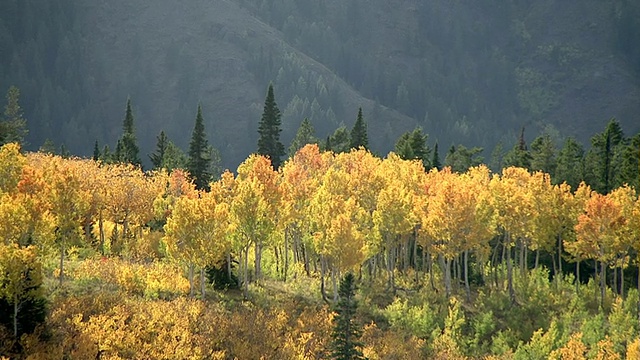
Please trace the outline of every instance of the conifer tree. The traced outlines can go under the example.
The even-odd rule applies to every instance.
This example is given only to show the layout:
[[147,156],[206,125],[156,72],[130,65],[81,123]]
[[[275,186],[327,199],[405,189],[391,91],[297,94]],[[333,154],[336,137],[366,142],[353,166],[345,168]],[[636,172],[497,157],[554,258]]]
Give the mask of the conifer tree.
[[512,150],[507,153],[503,159],[503,163],[504,167],[508,167],[512,166],[519,167],[527,169],[531,169],[531,155],[527,147],[524,137],[524,127],[523,127],[518,141]]
[[531,142],[531,170],[544,172],[550,174],[552,178],[555,178],[556,162],[556,150],[550,135],[546,133],[539,136]]
[[161,131],[157,138],[156,151],[149,155],[152,165],[154,169],[159,169],[163,167],[163,162],[167,148],[168,143],[168,139],[164,131]]
[[291,157],[301,148],[308,144],[318,143],[318,140],[315,136],[315,131],[311,123],[308,118],[304,118],[288,150],[288,155]]
[[201,105],[198,106],[195,124],[190,143],[188,155],[187,169],[193,179],[197,189],[208,189],[208,187],[213,175],[212,170],[212,156],[213,150],[208,144],[206,137],[204,126],[204,121],[202,115]]
[[359,340],[362,333],[361,329],[355,321],[355,317],[357,308],[357,302],[355,299],[355,278],[353,274],[349,272],[343,278],[340,283],[339,292],[339,299],[334,311],[336,314],[333,319],[334,327],[332,332],[331,353],[331,358],[341,360],[364,359],[363,355],[360,349],[363,345]]
[[438,147],[438,143],[436,142],[434,146],[434,148],[432,160],[430,166],[431,164],[431,168],[436,168],[434,169],[441,170],[442,168],[442,164],[439,157]]
[[263,113],[260,121],[258,131],[260,136],[258,140],[258,154],[263,155],[269,158],[274,169],[278,169],[281,164],[281,158],[285,153],[284,145],[280,142],[281,122],[281,113],[276,103],[272,84],[270,83],[265,101]]
[[431,168],[430,150],[426,143],[428,135],[423,133],[421,127],[417,127],[411,132],[406,132],[400,137],[396,143],[395,148],[396,153],[403,159],[410,160],[418,159],[422,161],[425,168]]
[[99,148],[99,144],[97,140],[96,140],[94,144],[93,154],[92,158],[94,161],[98,161],[99,160],[101,156]]
[[350,148],[356,148],[363,147],[367,150],[369,146],[368,143],[367,126],[363,118],[362,112],[362,108],[359,109],[356,121],[351,131],[350,136]]
[[26,120],[24,119],[22,110],[19,104],[19,98],[20,92],[18,88],[14,86],[11,86],[6,95],[7,102],[4,109],[3,118],[0,118],[0,146],[1,146],[7,143],[16,142],[24,146],[24,139],[28,132],[26,128]]
[[559,151],[556,163],[555,182],[559,184],[565,182],[575,190],[584,179],[584,150],[581,144],[574,139],[570,137],[565,140],[564,146]]
[[116,157],[119,162],[130,163],[139,166],[141,165],[141,161],[139,157],[139,150],[135,133],[134,120],[131,105],[131,100],[127,98],[126,112],[123,124],[123,133],[118,145],[116,148]]
[[614,187],[614,178],[616,171],[616,163],[614,159],[621,150],[621,147],[625,145],[626,140],[619,123],[614,117],[608,123],[605,129],[602,133],[597,134],[591,138],[592,148],[596,160],[596,164],[592,164],[596,183],[591,185],[602,194],[608,194]]
[[350,151],[350,137],[349,132],[345,126],[339,126],[335,131],[335,132],[328,137],[325,148],[328,151],[332,151],[335,153],[344,153]]

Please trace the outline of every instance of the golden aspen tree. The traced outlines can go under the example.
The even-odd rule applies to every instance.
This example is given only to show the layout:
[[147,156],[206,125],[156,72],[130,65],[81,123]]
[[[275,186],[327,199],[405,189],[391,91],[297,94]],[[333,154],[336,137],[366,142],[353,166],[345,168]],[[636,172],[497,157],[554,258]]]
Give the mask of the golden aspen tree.
[[29,300],[33,300],[41,295],[42,274],[41,265],[37,257],[36,248],[32,246],[24,248],[19,247],[18,244],[0,244],[0,298],[2,298],[13,307],[13,336],[17,338],[19,331],[19,313],[24,302]]
[[[639,241],[640,238],[634,234],[633,223],[633,211],[634,205],[638,197],[634,188],[625,185],[615,189],[608,195],[617,205],[621,209],[622,223],[617,232],[617,236],[614,239],[613,246],[609,251],[613,252],[613,258],[610,264],[613,268],[614,272],[613,281],[613,290],[621,295],[624,295],[624,270],[629,264],[632,250],[635,242]],[[620,275],[618,284],[618,268]]]
[[26,157],[20,153],[20,146],[16,143],[9,143],[0,147],[0,193],[9,193],[13,192],[19,181],[22,168],[27,162]]
[[528,171],[524,168],[512,167],[503,169],[502,176],[495,175],[490,182],[490,188],[492,195],[492,205],[495,209],[495,214],[498,226],[503,233],[503,247],[506,254],[507,276],[507,285],[510,298],[512,302],[515,301],[515,293],[513,285],[513,275],[512,250],[516,245],[516,241],[531,238],[532,234],[532,225],[531,220],[534,210],[532,199],[527,190],[531,177]]
[[280,216],[278,223],[284,233],[284,253],[283,276],[285,281],[287,280],[288,262],[288,245],[291,240],[293,261],[297,263],[302,258],[305,268],[309,273],[309,244],[303,244],[303,238],[310,232],[309,225],[308,210],[310,202],[320,183],[320,179],[334,156],[329,152],[321,153],[317,144],[308,144],[296,152],[284,165],[281,169],[282,179],[280,186],[282,197]]
[[418,221],[413,211],[417,180],[414,173],[424,171],[422,163],[418,161],[404,161],[392,152],[381,164],[379,168],[381,175],[387,182],[378,194],[376,208],[372,213],[374,232],[381,242],[379,246],[386,250],[387,262],[387,270],[389,274],[389,288],[395,293],[394,273],[396,258],[398,257],[400,240],[405,240],[404,247],[404,254],[408,251],[408,242],[405,237],[413,232]]
[[362,263],[367,252],[365,227],[369,216],[367,212],[359,203],[356,197],[351,195],[347,185],[350,175],[340,168],[332,167],[323,176],[322,184],[312,200],[310,211],[312,222],[314,248],[321,258],[321,291],[324,298],[326,298],[324,283],[325,271],[329,266],[332,281],[334,301],[337,297],[337,279],[340,275],[340,271],[353,269]]
[[568,249],[579,257],[596,260],[600,266],[600,305],[604,305],[606,270],[606,266],[615,256],[612,250],[615,245],[617,234],[624,222],[621,209],[611,197],[592,192],[592,196],[586,201],[583,214],[578,217],[578,222],[575,226],[576,236],[576,242],[568,244]]

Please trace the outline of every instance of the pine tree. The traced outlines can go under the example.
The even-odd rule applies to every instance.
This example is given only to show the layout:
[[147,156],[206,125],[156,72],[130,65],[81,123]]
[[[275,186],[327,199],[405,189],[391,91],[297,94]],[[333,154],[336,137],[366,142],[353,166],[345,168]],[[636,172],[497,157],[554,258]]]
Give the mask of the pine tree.
[[341,126],[336,129],[334,133],[328,137],[326,146],[326,150],[331,151],[335,153],[342,153],[350,151],[350,137],[349,132],[345,126]]
[[555,178],[556,162],[556,150],[550,135],[546,133],[539,136],[531,142],[531,170],[544,172],[550,174],[551,178]]
[[592,148],[595,154],[597,161],[594,170],[596,183],[592,185],[602,194],[608,194],[614,187],[614,178],[616,171],[616,163],[614,159],[621,149],[625,144],[625,138],[619,123],[615,118],[612,118],[607,125],[603,133],[597,134],[591,138]]
[[56,147],[54,143],[51,139],[47,138],[39,149],[38,151],[42,153],[48,154],[52,154],[52,155],[56,153]]
[[96,140],[94,144],[93,154],[92,158],[94,161],[98,161],[99,160],[101,156],[100,152],[99,145],[98,141]]
[[508,167],[513,166],[529,169],[531,168],[531,155],[527,147],[524,137],[524,127],[523,127],[518,141],[512,150],[507,153],[504,157],[503,162],[504,167]]
[[156,151],[149,155],[153,168],[154,169],[159,169],[163,167],[165,155],[167,148],[168,143],[168,139],[164,131],[161,131],[157,138]]
[[442,164],[440,161],[438,149],[438,143],[436,142],[434,146],[434,148],[432,160],[430,166],[431,164],[431,168],[436,168],[434,169],[441,170],[442,168]]
[[304,118],[288,150],[288,155],[291,157],[300,149],[306,145],[311,144],[318,143],[318,140],[315,136],[315,131],[311,123],[308,118]]
[[575,190],[584,179],[584,148],[574,139],[570,137],[565,140],[564,146],[559,151],[556,163],[556,168],[554,182],[559,184],[560,183],[565,182]]
[[362,108],[359,109],[356,121],[351,131],[350,136],[350,148],[355,149],[362,147],[368,150],[369,144],[368,146],[367,126],[363,118],[362,112]]
[[3,119],[0,119],[0,146],[1,146],[7,143],[16,142],[24,146],[24,139],[28,132],[26,125],[26,121],[23,116],[22,110],[19,104],[19,98],[20,92],[18,88],[14,86],[11,86],[6,95],[7,102],[4,109]]
[[131,100],[127,98],[126,112],[123,124],[123,134],[119,141],[120,148],[116,147],[116,157],[119,162],[130,163],[139,166],[141,165],[141,161],[139,157],[139,150],[135,133],[134,120],[131,105]]
[[428,135],[423,133],[421,127],[417,127],[411,132],[406,132],[400,137],[396,143],[395,148],[396,153],[403,159],[408,160],[413,160],[417,159],[422,161],[425,168],[431,168],[431,161],[430,157],[431,151],[426,143]]
[[212,170],[212,154],[213,150],[208,144],[205,132],[201,106],[198,105],[196,120],[189,147],[187,168],[193,179],[197,189],[208,189],[209,183],[212,179],[213,175]]
[[332,332],[331,355],[333,359],[341,360],[364,359],[363,355],[360,349],[363,345],[359,340],[362,333],[361,329],[355,321],[355,317],[357,308],[357,302],[355,299],[355,278],[353,274],[349,272],[343,278],[340,283],[339,292],[339,299],[334,311],[336,314],[333,319],[334,327]]
[[285,153],[284,145],[280,142],[281,122],[281,113],[277,106],[274,94],[273,85],[270,83],[265,101],[263,113],[260,121],[258,131],[260,136],[258,140],[258,154],[266,156],[271,160],[273,168],[277,170],[281,164],[281,158]]

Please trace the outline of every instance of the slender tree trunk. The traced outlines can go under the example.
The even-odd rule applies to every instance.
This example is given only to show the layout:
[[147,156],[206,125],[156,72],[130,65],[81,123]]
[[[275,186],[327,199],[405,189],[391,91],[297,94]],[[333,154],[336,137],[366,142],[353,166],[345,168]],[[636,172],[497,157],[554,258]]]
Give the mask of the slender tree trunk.
[[256,242],[254,252],[255,250],[255,278],[258,282],[261,278],[261,260],[262,246],[260,242]]
[[[512,303],[515,303],[515,293],[513,283],[513,266],[511,256],[511,248],[506,249],[507,259],[506,258],[507,264],[508,290],[510,299]],[[506,233],[505,238],[506,236],[505,247],[508,247],[510,243],[509,238],[510,234]]]
[[228,279],[231,280],[232,278],[232,269],[231,258],[231,254],[229,251],[227,254],[227,271]]
[[558,272],[559,276],[563,277],[562,262],[562,258],[563,246],[562,239],[560,234],[557,235],[558,243],[558,269],[559,271]]
[[539,265],[539,258],[540,250],[538,249],[536,249],[535,263],[534,268],[535,269],[537,270]]
[[[59,283],[60,287],[62,287],[64,278],[64,262],[65,248],[65,244],[66,240],[63,238],[60,239],[61,243],[60,262],[60,266]],[[62,235],[65,236],[67,235]]]
[[552,254],[551,258],[552,260],[553,276],[554,274],[553,281],[557,289],[559,282],[557,268],[556,259],[554,255]]
[[195,291],[194,288],[194,266],[192,262],[190,262],[188,266],[188,272],[190,288],[190,297],[193,298],[194,296]]
[[99,213],[99,217],[98,221],[99,227],[99,238],[100,244],[99,246],[101,255],[104,256],[105,252],[104,248],[105,240],[104,228],[103,224],[102,209]]
[[14,312],[13,317],[13,335],[15,339],[17,339],[18,329],[18,319],[19,309],[18,298],[17,294],[14,294],[13,308]]
[[285,232],[284,251],[284,269],[283,274],[284,282],[288,281],[287,280],[288,271],[289,263],[289,258],[288,253],[289,255],[289,249],[288,247],[289,241],[287,236]]
[[324,301],[328,303],[328,300],[326,295],[325,282],[326,265],[324,260],[324,256],[322,255],[320,259],[321,271],[321,294]]
[[435,284],[434,276],[433,271],[433,262],[431,254],[428,254],[427,257],[427,265],[429,274],[431,289],[435,291],[437,290]]
[[577,260],[576,263],[576,277],[575,281],[576,287],[576,295],[580,294],[579,293],[580,281],[580,260]]
[[617,265],[616,267],[614,264],[613,271],[613,283],[612,285],[614,294],[619,294],[618,287]]
[[205,300],[206,296],[206,289],[205,274],[205,270],[203,266],[200,270],[200,274],[201,292],[202,300]]
[[[625,285],[624,278],[624,267],[621,267],[620,272],[620,294],[623,299],[624,297],[624,283]],[[640,274],[639,275],[640,277]]]
[[445,294],[448,299],[451,295],[451,260],[441,255],[438,255],[440,264],[441,264],[443,270],[444,276]]
[[468,250],[464,250],[464,274],[465,290],[466,294],[467,302],[470,302],[470,289],[468,275]]
[[301,244],[302,255],[304,262],[304,266],[307,276],[310,277],[310,273],[309,258],[305,247],[304,244]]
[[248,257],[249,247],[247,244],[243,250],[244,253],[242,261],[243,263],[243,276],[244,280],[243,285],[243,295],[244,299],[248,299]]
[[605,263],[603,260],[601,263],[600,286],[601,284],[600,289],[601,301],[600,303],[601,309],[604,309],[604,303],[606,291],[606,268]]
[[338,289],[337,274],[337,270],[335,266],[332,266],[331,271],[331,277],[333,292],[333,300],[334,304],[336,304],[338,300]]
[[280,274],[280,269],[279,262],[280,264],[279,256],[279,252],[277,244],[276,246],[273,246],[275,259],[276,265],[276,276],[279,276]]

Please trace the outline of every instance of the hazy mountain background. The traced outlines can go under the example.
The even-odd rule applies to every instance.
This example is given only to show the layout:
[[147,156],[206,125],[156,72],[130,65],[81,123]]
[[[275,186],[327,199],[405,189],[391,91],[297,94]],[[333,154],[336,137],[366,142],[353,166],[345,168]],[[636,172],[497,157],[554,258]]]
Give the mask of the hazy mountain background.
[[90,155],[95,141],[113,147],[121,132],[126,100],[131,97],[142,155],[152,152],[160,130],[186,150],[199,102],[202,106],[209,141],[221,152],[224,166],[233,168],[256,148],[258,124],[268,83],[274,83],[276,99],[283,114],[282,140],[287,147],[304,116],[309,117],[319,137],[324,138],[342,124],[351,127],[359,107],[363,108],[373,151],[383,154],[392,149],[397,136],[419,125],[444,149],[453,143],[484,147],[489,152],[497,142],[512,146],[523,125],[529,140],[545,129],[557,139],[572,135],[586,144],[591,135],[602,130],[610,117],[616,117],[628,135],[640,131],[640,2],[633,0],[467,0],[91,0],[75,1],[1,0],[0,5],[0,91],[4,94],[10,85],[18,85],[29,128],[28,147],[35,150],[48,138],[77,154]]

